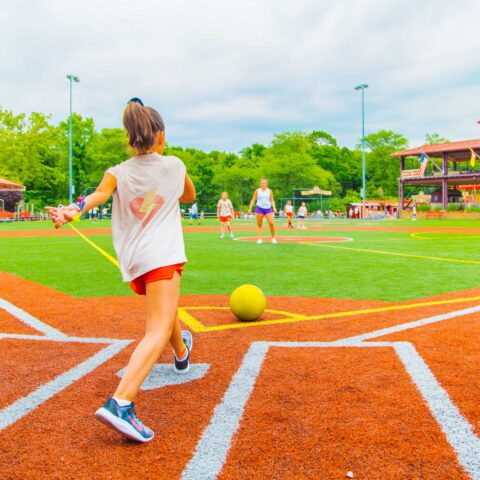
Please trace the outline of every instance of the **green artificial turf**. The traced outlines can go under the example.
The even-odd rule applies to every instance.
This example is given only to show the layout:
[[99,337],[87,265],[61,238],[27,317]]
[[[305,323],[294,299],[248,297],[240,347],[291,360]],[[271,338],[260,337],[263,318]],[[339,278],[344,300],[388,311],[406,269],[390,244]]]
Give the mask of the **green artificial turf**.
[[[185,239],[189,261],[182,282],[182,293],[229,294],[237,286],[246,283],[256,284],[268,295],[303,296],[399,301],[476,287],[480,284],[480,264],[456,263],[423,258],[416,258],[281,242],[277,245],[254,243],[219,239],[218,231],[206,232],[186,232]],[[78,297],[125,295],[131,294],[127,285],[122,283],[118,269],[77,236],[21,237],[0,238],[0,269]],[[480,262],[480,235],[465,235],[449,232],[448,227],[478,227],[480,222],[466,221],[425,221],[427,225],[442,225],[446,229],[441,233],[427,233],[424,238],[413,238],[409,232],[349,231],[310,231],[289,233],[295,235],[321,235],[349,237],[354,241],[329,245],[452,259],[461,259]],[[92,235],[91,239],[108,252],[114,254],[110,235]],[[50,226],[47,222],[0,225],[0,230],[29,227],[35,229]],[[80,229],[110,226],[108,222],[93,223],[86,221],[79,224]],[[412,226],[411,221],[397,221],[390,224],[401,226]],[[339,220],[338,225],[365,225],[365,223],[348,223]],[[252,236],[254,231],[238,233],[242,236]],[[370,222],[370,224],[385,226],[387,222]],[[207,220],[207,224],[216,224],[215,220]]]

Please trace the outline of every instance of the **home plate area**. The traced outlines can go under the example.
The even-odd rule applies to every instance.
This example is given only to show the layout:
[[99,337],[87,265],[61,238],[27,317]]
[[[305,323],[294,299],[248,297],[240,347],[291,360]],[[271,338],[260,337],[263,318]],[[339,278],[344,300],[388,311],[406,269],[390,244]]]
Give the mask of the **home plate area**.
[[[205,480],[210,479],[345,479],[348,472],[361,479],[480,479],[479,399],[478,364],[480,353],[476,340],[480,334],[480,307],[474,305],[455,310],[451,307],[432,316],[396,311],[381,319],[375,315],[265,326],[254,329],[226,330],[196,333],[191,372],[181,376],[173,373],[171,352],[166,350],[144,384],[136,402],[140,418],[157,432],[152,443],[137,446],[97,422],[92,414],[114,390],[135,345],[132,339],[85,337],[65,334],[48,323],[48,314],[39,319],[17,304],[4,300],[0,304],[5,332],[0,334],[2,385],[0,396],[0,478],[13,479],[122,479],[127,478]],[[95,323],[97,317],[84,315],[81,322]]]

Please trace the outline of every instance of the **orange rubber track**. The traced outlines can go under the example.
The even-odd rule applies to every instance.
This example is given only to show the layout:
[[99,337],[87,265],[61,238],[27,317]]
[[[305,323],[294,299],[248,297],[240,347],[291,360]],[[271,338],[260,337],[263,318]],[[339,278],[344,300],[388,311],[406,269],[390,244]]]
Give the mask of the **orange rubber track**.
[[[252,479],[341,479],[350,469],[358,479],[469,479],[457,461],[456,455],[393,350],[376,348],[286,349],[273,347],[266,357],[220,476],[223,480]],[[135,344],[131,344],[104,364],[78,380],[0,433],[0,479],[119,479],[132,478],[173,480],[179,478],[252,341],[330,341],[477,305],[472,300],[459,304],[434,306],[288,324],[195,334],[193,362],[211,364],[206,376],[194,382],[139,392],[137,403],[139,417],[156,431],[156,438],[149,444],[137,445],[127,441],[95,420],[93,413],[114,390],[119,378],[115,374],[126,365]],[[145,308],[141,297],[76,298],[0,271],[0,296],[43,322],[71,336],[139,339],[143,333]],[[478,367],[480,350],[476,344],[480,334],[480,313],[390,335],[385,339],[411,341],[477,433],[480,419]],[[0,339],[0,372],[7,374],[1,377],[0,408],[101,349],[100,345],[7,339]],[[391,305],[380,301],[268,297],[268,308],[309,315]],[[181,297],[182,306],[227,306],[228,296],[191,295]],[[227,310],[191,311],[210,326],[236,321]],[[33,333],[9,314],[0,315],[0,333]],[[480,288],[430,298],[436,300],[480,295]],[[172,363],[169,349],[160,356],[159,363]]]
[[[313,236],[277,236],[276,238],[279,242],[284,243],[290,243],[311,242],[320,243],[325,242],[332,243],[343,242],[347,242],[352,240],[351,238],[341,237],[314,236]],[[258,238],[254,237],[238,237],[237,240],[240,241],[256,242]]]
[[[480,235],[480,228],[442,227],[389,226],[374,226],[340,225],[336,226],[328,225],[323,226],[310,226],[307,230],[314,231],[369,231],[407,233],[423,232],[424,233],[443,233]],[[66,228],[57,230],[50,230],[16,230],[0,231],[0,238],[21,237],[29,237],[36,236],[40,237],[51,236],[76,236],[75,231]],[[214,232],[219,231],[219,227],[215,226],[203,226],[184,226],[182,230],[186,233],[191,233],[196,232],[201,233]],[[86,235],[104,235],[111,234],[111,228],[92,228],[79,230]],[[253,226],[244,225],[237,227],[234,226],[234,232],[255,231],[257,227]],[[291,231],[287,227],[276,224],[276,231]]]

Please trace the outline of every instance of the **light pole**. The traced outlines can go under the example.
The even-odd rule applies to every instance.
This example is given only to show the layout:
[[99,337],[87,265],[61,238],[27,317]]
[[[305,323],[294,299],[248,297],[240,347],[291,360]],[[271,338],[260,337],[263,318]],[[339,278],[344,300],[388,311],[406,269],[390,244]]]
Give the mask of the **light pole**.
[[69,83],[70,91],[70,108],[69,131],[69,203],[72,203],[73,187],[73,179],[72,158],[72,114],[73,116],[72,107],[72,86],[73,82],[77,83],[80,81],[78,77],[74,75],[70,74],[65,77],[69,79],[70,85]]
[[365,149],[365,125],[364,92],[367,87],[368,89],[368,84],[362,83],[354,88],[356,91],[361,90],[362,98],[362,196],[362,218],[365,214],[366,196],[366,172]]

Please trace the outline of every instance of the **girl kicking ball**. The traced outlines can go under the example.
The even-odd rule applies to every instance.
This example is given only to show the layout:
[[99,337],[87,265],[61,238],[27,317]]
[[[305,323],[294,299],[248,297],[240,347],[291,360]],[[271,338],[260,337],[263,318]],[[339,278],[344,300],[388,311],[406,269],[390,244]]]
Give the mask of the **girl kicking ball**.
[[220,238],[223,239],[225,234],[225,228],[227,228],[229,235],[233,240],[234,236],[230,223],[230,219],[234,218],[234,211],[232,203],[228,198],[228,193],[222,191],[221,198],[218,202],[217,207],[217,216],[220,221],[220,226],[221,234]]
[[145,334],[133,352],[124,375],[115,392],[95,414],[98,419],[127,437],[139,442],[147,442],[153,439],[154,433],[137,418],[133,401],[140,387],[148,375],[165,346],[169,341],[174,351],[173,370],[179,374],[188,372],[192,345],[192,335],[187,331],[181,331],[177,313],[182,268],[186,261],[179,205],[179,201],[192,203],[195,199],[195,190],[182,161],[175,157],[162,155],[165,144],[165,132],[163,120],[158,112],[152,108],[144,106],[140,99],[134,97],[128,103],[124,112],[123,123],[128,135],[128,142],[136,153],[134,157],[107,170],[102,181],[94,193],[85,198],[81,207],[73,204],[62,208],[47,208],[57,228],[77,218],[80,214],[105,203],[113,193],[112,220],[112,231],[114,244],[124,281],[131,281],[130,286],[135,293],[146,296],[147,313]]
[[294,229],[293,223],[292,222],[294,210],[293,207],[292,202],[291,200],[287,200],[287,202],[284,208],[285,216],[286,214],[288,225],[287,223],[288,229]]
[[256,204],[255,212],[256,220],[257,240],[257,244],[262,244],[261,232],[263,223],[263,218],[266,217],[268,222],[273,244],[277,243],[275,236],[274,215],[277,211],[272,191],[268,187],[268,182],[266,178],[262,178],[260,182],[260,187],[254,193],[250,203],[248,213],[251,214],[253,205]]
[[298,216],[298,222],[297,227],[300,229],[306,229],[305,223],[305,219],[307,215],[307,210],[306,203],[304,202],[303,201],[298,211],[297,218]]

